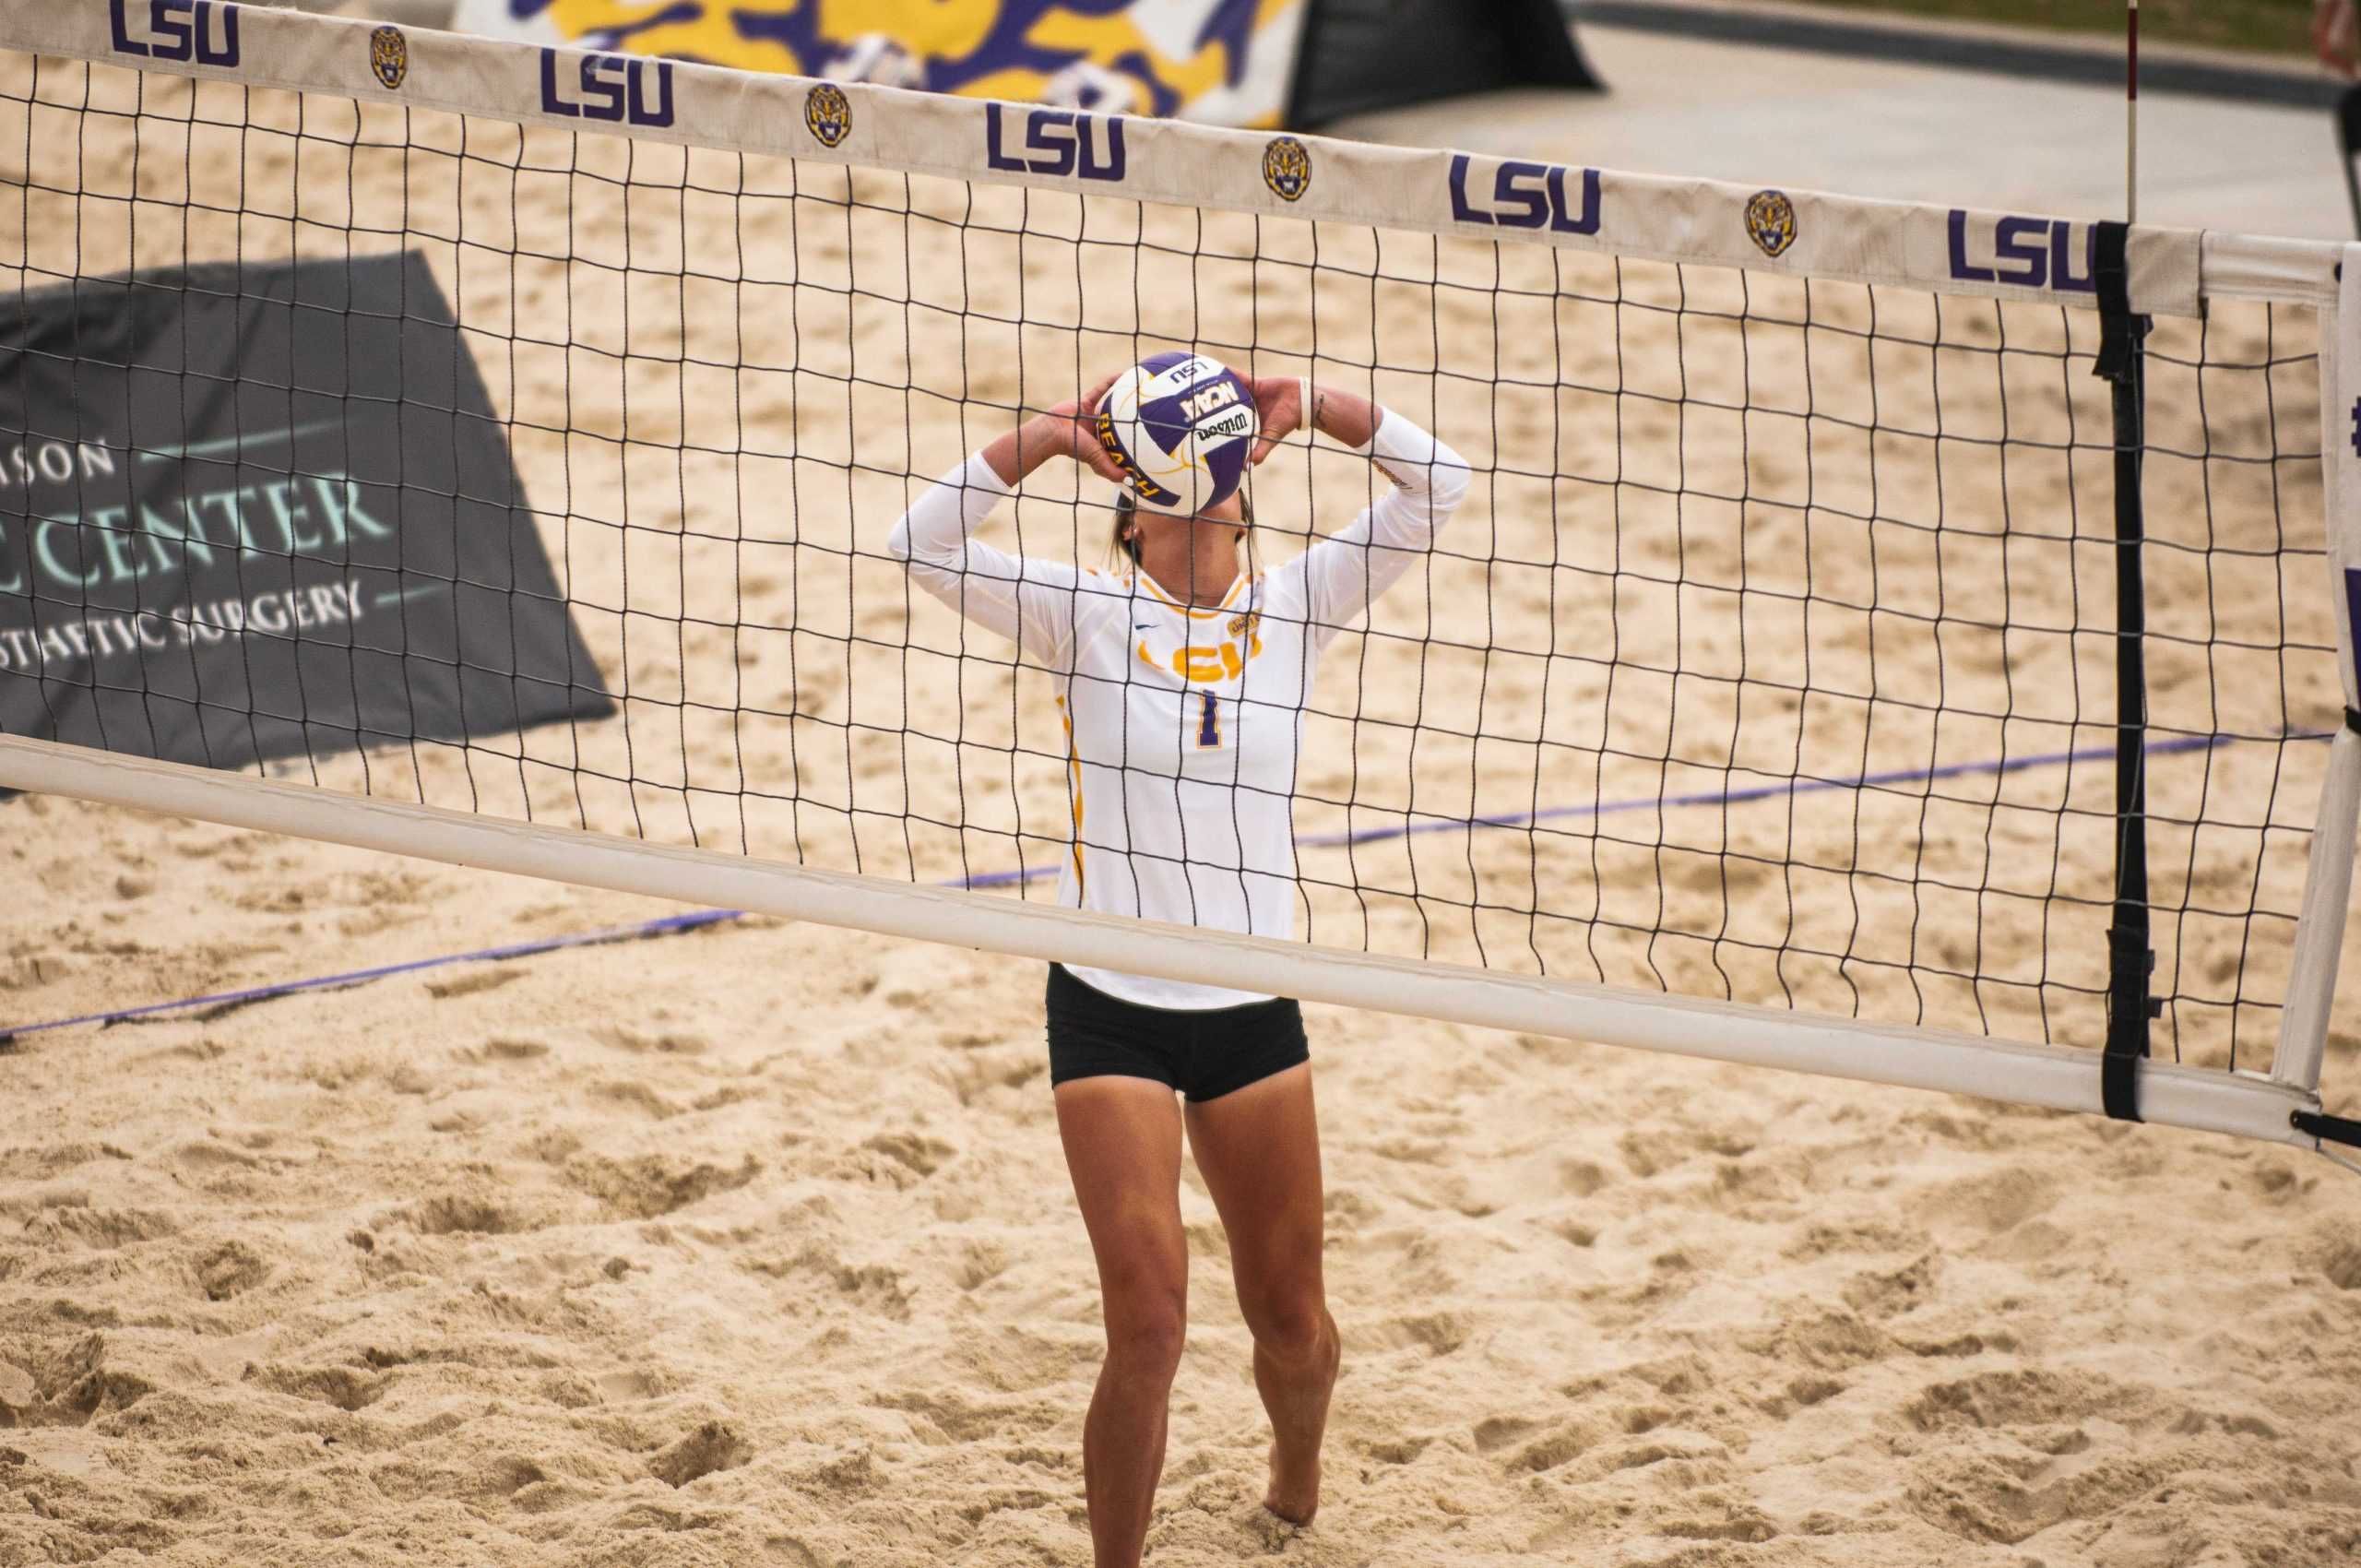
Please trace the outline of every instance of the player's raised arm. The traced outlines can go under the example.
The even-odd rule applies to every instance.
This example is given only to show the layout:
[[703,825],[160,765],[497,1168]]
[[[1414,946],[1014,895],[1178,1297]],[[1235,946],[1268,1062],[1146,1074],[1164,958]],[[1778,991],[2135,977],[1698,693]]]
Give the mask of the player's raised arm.
[[1053,458],[1071,458],[1119,482],[1121,477],[1086,426],[1086,412],[1096,406],[1112,377],[1080,398],[1057,405],[997,438],[931,485],[896,524],[886,543],[889,554],[907,564],[914,582],[980,626],[1017,642],[1022,656],[1053,665],[1070,646],[1076,573],[1069,564],[1009,553],[970,536],[1026,477]]
[[1264,434],[1255,460],[1263,461],[1280,438],[1306,425],[1370,459],[1394,486],[1342,531],[1310,547],[1294,565],[1305,575],[1311,616],[1317,627],[1334,629],[1350,622],[1410,569],[1465,497],[1472,471],[1462,456],[1404,415],[1351,394],[1320,387],[1299,378],[1283,377],[1254,384],[1256,404],[1264,418]]

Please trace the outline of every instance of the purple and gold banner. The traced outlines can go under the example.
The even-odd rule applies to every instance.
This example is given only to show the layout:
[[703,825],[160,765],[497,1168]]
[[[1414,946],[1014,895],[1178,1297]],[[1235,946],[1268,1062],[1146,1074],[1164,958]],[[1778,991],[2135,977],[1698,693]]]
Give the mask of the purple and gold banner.
[[1309,0],[461,0],[454,25],[461,30],[773,72],[1016,101],[1053,103],[1093,112],[1176,117],[1251,128],[1276,128],[1281,123]]

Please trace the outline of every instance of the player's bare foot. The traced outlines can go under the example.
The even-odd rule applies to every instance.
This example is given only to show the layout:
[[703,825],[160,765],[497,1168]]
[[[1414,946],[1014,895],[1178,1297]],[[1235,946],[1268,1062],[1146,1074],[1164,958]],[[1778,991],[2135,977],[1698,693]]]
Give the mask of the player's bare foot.
[[1316,1453],[1301,1465],[1283,1464],[1278,1443],[1274,1443],[1269,1453],[1270,1480],[1264,1505],[1267,1511],[1292,1525],[1306,1526],[1311,1522],[1319,1506],[1320,1467]]

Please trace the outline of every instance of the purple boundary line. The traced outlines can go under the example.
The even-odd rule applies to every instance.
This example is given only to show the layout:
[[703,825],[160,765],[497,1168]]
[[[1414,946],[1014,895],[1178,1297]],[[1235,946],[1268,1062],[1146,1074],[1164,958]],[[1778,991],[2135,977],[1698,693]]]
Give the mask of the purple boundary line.
[[[1767,799],[1841,790],[1855,790],[1977,775],[1999,776],[2036,767],[2116,758],[2113,746],[2043,754],[1921,769],[1894,770],[1834,779],[1800,779],[1743,789],[1730,789],[1665,797],[1650,796],[1522,813],[1460,818],[1434,818],[1422,822],[1310,836],[1299,839],[1299,846],[1341,847],[1469,827],[1513,827],[1570,817],[1593,818],[1643,809],[1740,804]],[[1063,860],[1023,871],[996,873],[942,885],[977,889],[1026,883],[1056,873]],[[2232,744],[2234,737],[2216,734],[2151,742],[2145,752],[2153,757]]]
[[[2106,746],[1916,769],[1893,770],[1843,778],[1801,780],[1667,797],[1651,796],[1509,814],[1444,819],[1309,837],[1300,841],[1311,847],[1337,847],[1464,828],[1521,826],[1546,820],[1608,815],[1642,809],[1737,804],[1789,795],[1877,787],[1980,775],[1995,777],[2033,768],[2114,759],[2115,748]],[[342,988],[394,976],[465,963],[495,962],[576,947],[659,938],[739,920],[748,911],[716,909],[669,916],[626,927],[541,939],[212,994],[0,1029],[0,1044],[26,1035],[88,1024],[108,1025],[157,1015],[199,1008],[237,1006],[310,991]],[[937,885],[979,889],[1026,884],[1055,873],[1055,864],[947,881]],[[2146,754],[2153,756],[2218,748],[2232,743],[2234,737],[2217,734],[2188,736],[2150,743]],[[2326,736],[2293,735],[2288,739],[2322,739]]]
[[340,973],[8,1028],[0,1028],[0,1043],[23,1035],[91,1023],[107,1025],[161,1013],[206,1007],[240,1005],[313,990],[336,989],[403,974],[463,963],[498,961],[575,947],[655,938],[694,930],[740,918],[744,910],[708,909],[665,917],[635,925],[589,932],[543,938],[458,954],[434,956]]

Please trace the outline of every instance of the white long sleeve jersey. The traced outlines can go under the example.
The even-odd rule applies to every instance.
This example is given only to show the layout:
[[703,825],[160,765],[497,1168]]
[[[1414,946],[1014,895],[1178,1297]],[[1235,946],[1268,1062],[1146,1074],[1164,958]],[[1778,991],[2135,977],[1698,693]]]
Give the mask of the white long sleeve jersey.
[[[924,589],[973,622],[1016,643],[1019,657],[1058,676],[1069,762],[1074,844],[1062,873],[1060,902],[1072,907],[1286,939],[1294,933],[1296,866],[1291,809],[1308,702],[1323,647],[1418,562],[1465,493],[1470,472],[1463,457],[1410,421],[1388,410],[1366,449],[1394,486],[1347,527],[1274,571],[1241,578],[1216,608],[1187,607],[1140,569],[1107,572],[1005,552],[969,537],[1010,492],[979,455],[941,479],[895,527],[888,548]],[[1256,993],[1076,967],[1076,977],[1114,996],[1153,1007],[1194,1011],[1268,1000]]]

